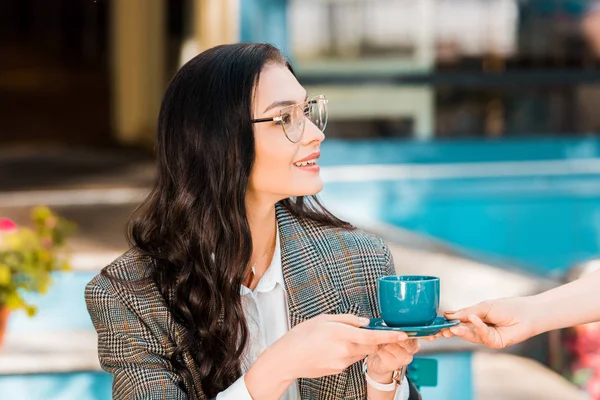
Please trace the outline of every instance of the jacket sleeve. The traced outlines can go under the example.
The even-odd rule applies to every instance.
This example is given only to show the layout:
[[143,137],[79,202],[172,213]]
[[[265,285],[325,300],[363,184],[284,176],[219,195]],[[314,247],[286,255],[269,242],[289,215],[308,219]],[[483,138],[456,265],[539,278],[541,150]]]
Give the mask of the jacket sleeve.
[[385,276],[393,275],[397,275],[396,268],[395,268],[393,256],[388,246],[382,241],[382,242],[384,253],[386,263],[385,266]]
[[153,335],[148,326],[107,287],[103,287],[92,281],[86,286],[85,297],[88,311],[98,335],[98,351],[100,363],[103,369],[114,376],[113,385],[113,399],[124,400],[143,400],[165,399],[184,400],[188,399],[181,376],[174,371],[169,360],[165,346]]

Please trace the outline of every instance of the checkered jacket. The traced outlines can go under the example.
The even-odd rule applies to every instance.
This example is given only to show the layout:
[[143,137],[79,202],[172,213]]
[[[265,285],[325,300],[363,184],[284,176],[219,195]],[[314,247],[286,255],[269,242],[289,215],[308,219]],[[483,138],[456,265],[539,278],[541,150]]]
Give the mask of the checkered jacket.
[[[121,280],[139,282],[134,286],[109,280],[103,275],[98,275],[86,286],[85,295],[88,310],[98,334],[98,351],[102,368],[113,375],[113,399],[186,399],[193,390],[200,399],[206,399],[199,382],[198,368],[190,354],[184,354],[183,358],[195,381],[195,385],[185,382],[171,367],[169,359],[181,337],[184,328],[175,321],[153,282],[148,277],[154,262],[133,248],[105,268],[108,274]],[[291,327],[323,313],[351,313],[366,317],[375,317],[379,315],[376,291],[376,281],[379,276],[395,274],[391,253],[381,239],[360,231],[321,227],[311,221],[297,219],[278,204],[277,213],[281,247],[282,265],[288,300]],[[360,362],[352,365],[340,374],[314,379],[299,379],[299,388],[302,399],[366,399],[366,383]],[[421,398],[411,383],[411,400]]]

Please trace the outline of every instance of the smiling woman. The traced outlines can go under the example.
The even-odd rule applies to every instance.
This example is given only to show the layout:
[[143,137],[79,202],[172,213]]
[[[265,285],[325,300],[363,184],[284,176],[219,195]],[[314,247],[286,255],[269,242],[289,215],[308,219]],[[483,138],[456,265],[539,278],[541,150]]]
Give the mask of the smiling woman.
[[410,362],[419,345],[402,333],[359,329],[379,314],[376,298],[377,277],[395,273],[391,253],[381,239],[353,228],[324,209],[314,195],[324,187],[317,162],[327,120],[327,100],[324,95],[309,98],[279,50],[267,44],[235,44],[208,49],[181,68],[172,80],[163,99],[158,125],[156,181],[152,190],[130,227],[131,250],[114,261],[86,286],[87,307],[98,334],[99,357],[103,368],[114,375],[113,394],[114,398],[224,399],[365,399],[416,399],[420,396],[406,378],[396,383],[397,371]]

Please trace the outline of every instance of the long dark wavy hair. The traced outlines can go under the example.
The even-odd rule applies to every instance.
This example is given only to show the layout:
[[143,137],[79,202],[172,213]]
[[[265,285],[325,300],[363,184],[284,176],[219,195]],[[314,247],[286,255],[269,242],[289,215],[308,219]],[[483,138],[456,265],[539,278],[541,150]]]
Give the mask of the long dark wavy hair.
[[[253,129],[251,122],[253,99],[262,68],[269,63],[278,63],[292,69],[279,50],[269,44],[235,44],[215,47],[200,54],[183,66],[172,79],[164,96],[158,122],[157,155],[157,176],[153,187],[147,199],[134,215],[129,225],[129,239],[132,246],[156,261],[151,275],[176,320],[185,327],[185,334],[171,357],[172,367],[193,385],[191,371],[187,370],[182,360],[182,353],[187,350],[198,364],[202,390],[210,398],[225,389],[241,376],[240,360],[248,340],[248,330],[241,303],[240,288],[246,275],[251,255],[252,241],[246,213],[245,196],[255,155]],[[280,203],[294,215],[323,225],[351,229],[349,224],[336,218],[312,196],[286,199]]]

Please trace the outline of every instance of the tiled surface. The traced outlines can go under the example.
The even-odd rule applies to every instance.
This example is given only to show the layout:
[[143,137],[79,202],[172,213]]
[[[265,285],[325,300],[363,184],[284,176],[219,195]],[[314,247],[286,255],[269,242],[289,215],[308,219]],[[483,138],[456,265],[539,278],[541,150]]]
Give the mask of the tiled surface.
[[93,331],[77,331],[63,330],[65,331],[43,332],[38,331],[26,332],[10,331],[5,340],[0,356],[0,375],[44,374],[100,371],[100,366],[97,354],[97,334]]
[[27,375],[5,376],[0,375],[0,399],[21,400],[109,400],[112,398],[111,391],[112,377],[106,373],[100,372],[79,372],[81,373]]
[[93,331],[93,326],[88,315],[84,299],[84,290],[86,283],[98,272],[74,272],[72,273],[59,273],[54,276],[54,284],[45,295],[30,295],[25,297],[38,307],[38,314],[33,318],[28,318],[24,312],[16,312],[11,315],[9,320],[8,331],[13,334],[40,332],[48,333],[70,331]]

